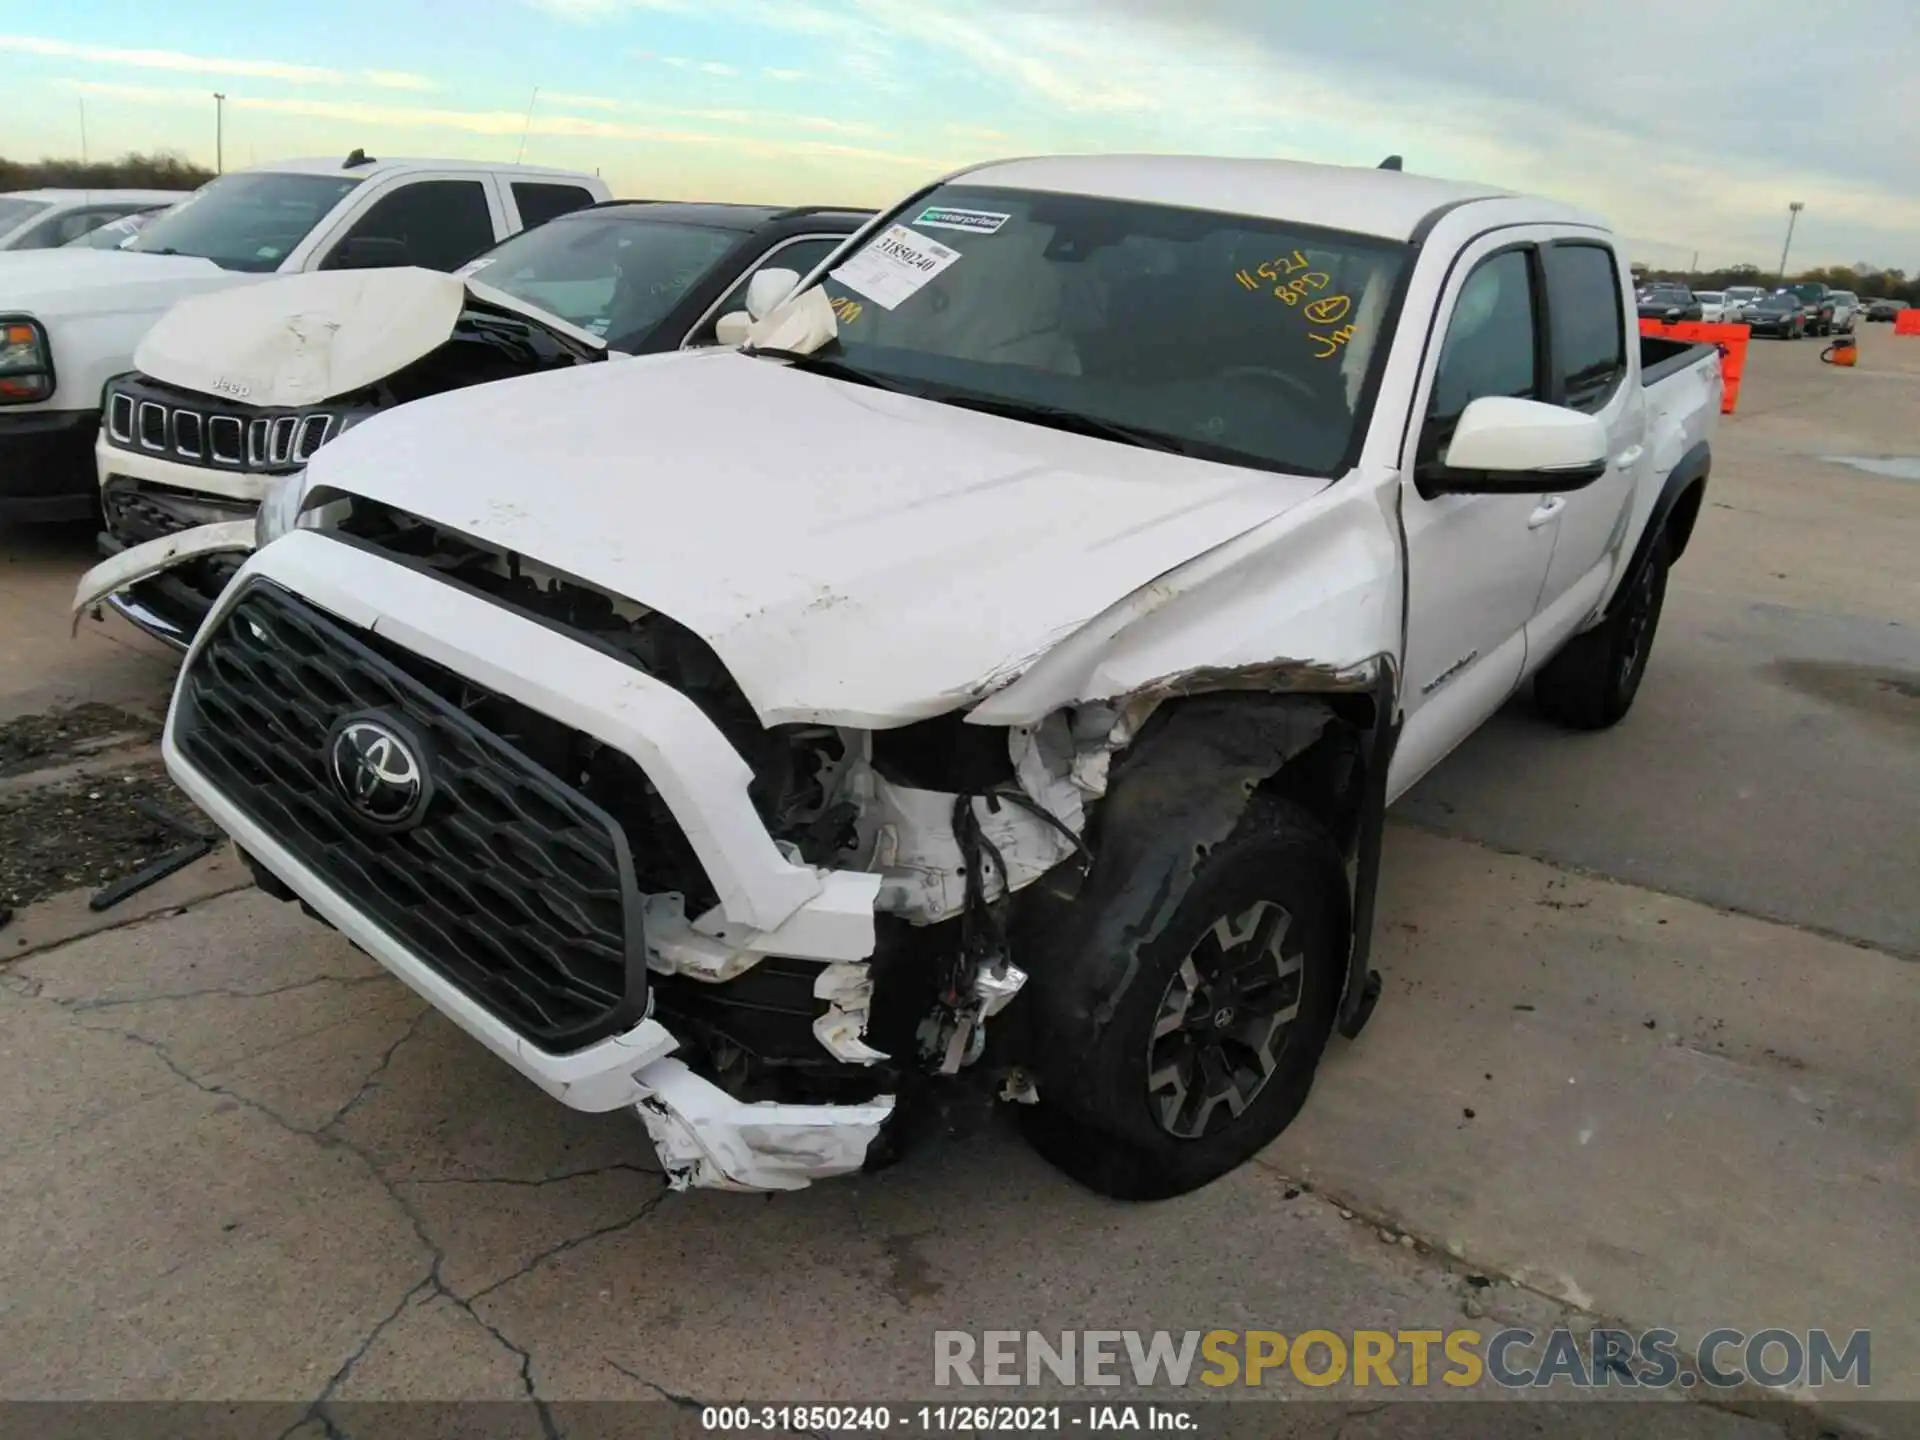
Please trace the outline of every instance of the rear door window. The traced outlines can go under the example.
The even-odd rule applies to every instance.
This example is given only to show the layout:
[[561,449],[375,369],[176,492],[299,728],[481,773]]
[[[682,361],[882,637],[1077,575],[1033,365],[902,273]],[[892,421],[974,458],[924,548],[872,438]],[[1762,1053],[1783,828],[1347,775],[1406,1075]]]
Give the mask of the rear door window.
[[405,244],[409,265],[451,272],[494,243],[493,221],[484,183],[478,180],[425,180],[409,183],[377,199],[335,247],[330,258],[339,257],[348,243],[359,238],[394,239]]
[[513,181],[510,188],[524,228],[532,228],[554,218],[593,204],[596,199],[591,192],[581,186],[551,182]]

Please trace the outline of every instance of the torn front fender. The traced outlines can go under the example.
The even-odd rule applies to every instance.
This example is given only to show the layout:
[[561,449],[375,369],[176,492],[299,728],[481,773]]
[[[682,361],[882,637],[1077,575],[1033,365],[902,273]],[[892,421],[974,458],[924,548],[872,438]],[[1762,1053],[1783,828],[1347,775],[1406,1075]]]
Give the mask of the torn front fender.
[[252,551],[254,545],[255,521],[250,518],[197,527],[133,546],[93,567],[80,578],[72,604],[72,630],[75,634],[85,613],[108,598],[134,584],[189,561],[211,554]]

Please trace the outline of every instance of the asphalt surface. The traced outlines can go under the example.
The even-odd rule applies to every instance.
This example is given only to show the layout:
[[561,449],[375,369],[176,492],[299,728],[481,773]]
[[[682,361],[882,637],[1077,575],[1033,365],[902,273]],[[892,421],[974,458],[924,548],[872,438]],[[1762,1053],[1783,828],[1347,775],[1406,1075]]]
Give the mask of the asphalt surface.
[[[554,1106],[324,929],[251,890],[224,856],[105,917],[70,895],[21,912],[0,939],[0,1398],[273,1401],[279,1409],[193,1414],[200,1433],[586,1434],[701,1427],[692,1401],[1009,1398],[933,1387],[936,1329],[1375,1329],[1670,1325],[1692,1342],[1712,1326],[1872,1329],[1874,1395],[1920,1401],[1920,1172],[1915,1150],[1920,900],[1915,894],[1920,495],[1913,481],[1817,457],[1920,457],[1920,345],[1869,326],[1857,371],[1819,366],[1815,342],[1756,346],[1739,415],[1722,424],[1708,510],[1674,581],[1645,688],[1629,720],[1600,737],[1550,731],[1519,700],[1403,801],[1391,826],[1377,954],[1388,989],[1362,1038],[1333,1046],[1305,1115],[1260,1162],[1184,1200],[1134,1208],[1092,1198],[1045,1167],[1004,1127],[885,1173],[778,1198],[664,1194],[638,1125]],[[1506,1394],[1408,1384],[1308,1388],[1283,1375],[1247,1395],[1325,1403],[1209,1409],[1198,1434],[1811,1434],[1804,1406],[1743,1417],[1719,1405],[1383,1404]],[[89,554],[83,533],[0,535],[0,720],[89,701],[157,711],[171,662],[112,621],[68,639],[64,603]],[[1881,1434],[1915,1433],[1915,1412],[1884,1403],[1849,1418]],[[522,1401],[487,1412],[362,1409],[369,1401]],[[624,1399],[649,1409],[578,1411],[569,1402]]]

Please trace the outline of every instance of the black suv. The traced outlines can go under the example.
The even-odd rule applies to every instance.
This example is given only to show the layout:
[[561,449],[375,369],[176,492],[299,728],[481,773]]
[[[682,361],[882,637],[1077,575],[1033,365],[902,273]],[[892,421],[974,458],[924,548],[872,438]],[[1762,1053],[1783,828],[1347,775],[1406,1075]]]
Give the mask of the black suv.
[[1829,335],[1833,333],[1835,309],[1832,292],[1828,286],[1815,281],[1783,286],[1779,293],[1790,294],[1798,298],[1802,306],[1806,334]]

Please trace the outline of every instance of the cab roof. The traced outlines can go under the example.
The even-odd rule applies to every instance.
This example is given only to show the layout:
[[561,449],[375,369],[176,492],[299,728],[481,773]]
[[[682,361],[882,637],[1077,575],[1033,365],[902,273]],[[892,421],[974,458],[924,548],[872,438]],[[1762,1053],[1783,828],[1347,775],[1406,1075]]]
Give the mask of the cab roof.
[[576,182],[587,178],[580,172],[556,167],[461,159],[405,157],[368,157],[350,165],[361,153],[357,151],[347,156],[317,157],[300,157],[264,163],[231,173],[291,173],[346,176],[368,178],[402,169],[454,172],[500,172],[563,177]]
[[[1287,160],[1160,155],[1038,157],[984,163],[949,178],[951,183],[1104,197],[1238,215],[1305,222],[1348,232],[1402,241],[1410,240],[1434,212],[1474,201],[1514,198],[1514,193],[1491,186],[1426,177],[1397,170],[1329,165]],[[1532,199],[1543,222],[1606,227],[1597,216],[1557,202]]]
[[641,200],[613,200],[566,213],[555,220],[592,215],[612,215],[748,233],[778,222],[812,219],[831,229],[856,229],[873,215],[871,211],[839,207],[792,207],[746,204]]

